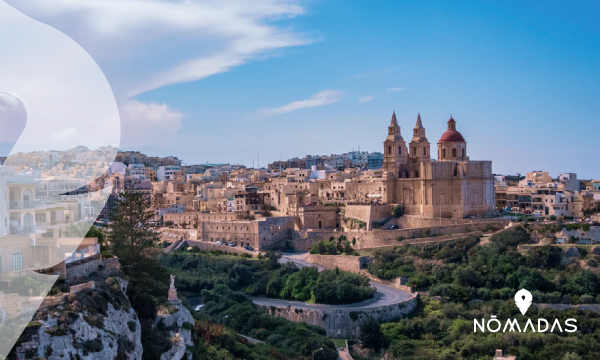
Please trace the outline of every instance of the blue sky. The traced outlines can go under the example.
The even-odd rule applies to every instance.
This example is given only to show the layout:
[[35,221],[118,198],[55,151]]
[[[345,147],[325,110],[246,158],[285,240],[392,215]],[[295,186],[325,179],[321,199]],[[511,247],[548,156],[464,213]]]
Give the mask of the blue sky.
[[[511,173],[544,170],[556,175],[561,172],[577,172],[580,178],[600,178],[597,150],[600,107],[600,3],[589,1],[568,3],[556,1],[521,2],[463,1],[392,1],[314,0],[295,3],[275,20],[270,16],[260,19],[265,27],[296,37],[283,45],[256,52],[222,70],[182,81],[172,81],[128,99],[146,104],[162,104],[176,114],[177,125],[172,134],[146,143],[122,141],[122,149],[138,149],[153,155],[177,155],[187,163],[220,162],[251,164],[259,152],[261,165],[279,158],[345,152],[355,149],[381,151],[392,111],[396,111],[404,136],[408,142],[419,111],[433,149],[445,127],[451,113],[468,143],[468,153],[473,160],[492,160],[494,173]],[[201,44],[177,48],[173,39],[150,58],[146,58],[135,67],[140,69],[200,50],[218,48],[221,42],[204,38]],[[119,61],[98,61],[112,83],[118,82]],[[103,52],[78,40],[96,58]],[[123,127],[123,137],[136,138],[135,130]]]

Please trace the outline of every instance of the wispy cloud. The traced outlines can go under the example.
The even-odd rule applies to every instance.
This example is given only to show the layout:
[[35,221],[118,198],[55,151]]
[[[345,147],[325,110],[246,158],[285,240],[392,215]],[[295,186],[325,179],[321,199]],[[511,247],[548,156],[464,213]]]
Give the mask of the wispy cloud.
[[406,89],[406,87],[393,87],[395,88],[390,88],[386,89],[386,92],[395,92],[402,91]]
[[263,114],[270,115],[280,114],[294,111],[306,108],[309,108],[323,106],[331,104],[341,100],[343,93],[342,91],[334,90],[325,90],[311,96],[309,99],[295,101],[277,108],[265,109],[261,111]]
[[358,99],[359,103],[365,103],[370,101],[374,99],[374,96],[368,95],[369,96],[365,96],[361,97]]
[[[289,19],[304,14],[304,9],[300,4],[303,0],[231,0],[227,1],[197,0],[101,0],[86,1],[65,0],[7,0],[8,3],[32,18],[55,27],[77,41],[98,63],[111,84],[121,113],[122,135],[121,146],[139,146],[158,142],[175,134],[182,125],[181,118],[185,115],[166,104],[156,104],[134,100],[136,95],[169,85],[195,81],[231,70],[238,66],[277,55],[285,48],[308,44],[315,41],[289,27]],[[54,134],[58,139],[70,136],[67,132]]]

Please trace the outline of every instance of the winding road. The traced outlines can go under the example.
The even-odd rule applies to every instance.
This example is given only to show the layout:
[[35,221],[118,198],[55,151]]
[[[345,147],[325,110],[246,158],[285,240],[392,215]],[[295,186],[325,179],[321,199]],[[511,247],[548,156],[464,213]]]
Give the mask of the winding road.
[[[369,282],[377,291],[374,298],[357,303],[342,305],[338,305],[316,304],[278,299],[264,298],[253,298],[253,302],[258,305],[269,306],[293,306],[297,308],[304,308],[308,309],[312,308],[321,309],[340,309],[344,308],[348,309],[366,309],[397,304],[402,302],[412,297],[411,293],[374,281]],[[280,260],[281,263],[293,262],[299,267],[305,267],[316,266],[320,271],[324,271],[324,267],[314,264],[303,259],[308,255],[306,254],[284,254]]]

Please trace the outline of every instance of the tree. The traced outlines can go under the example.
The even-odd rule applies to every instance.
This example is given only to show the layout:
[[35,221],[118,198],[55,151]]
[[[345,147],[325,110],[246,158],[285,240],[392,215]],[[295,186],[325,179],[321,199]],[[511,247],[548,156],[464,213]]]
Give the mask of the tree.
[[404,212],[404,206],[400,204],[398,205],[397,205],[392,208],[392,212],[394,216],[394,217],[398,218],[402,216],[403,216]]
[[369,317],[360,326],[360,339],[363,346],[370,349],[377,350],[381,349],[385,344],[384,336],[381,330],[380,324],[373,318]]
[[110,218],[111,221],[109,238],[112,244],[113,253],[123,260],[127,259],[131,261],[142,254],[145,249],[152,247],[160,240],[155,232],[151,231],[150,221],[154,215],[150,207],[150,202],[147,195],[136,191],[131,183],[127,183],[124,190],[116,200],[116,210]]
[[271,217],[272,215],[272,211],[276,210],[276,208],[268,204],[263,204],[262,208],[263,210],[263,216],[266,217]]

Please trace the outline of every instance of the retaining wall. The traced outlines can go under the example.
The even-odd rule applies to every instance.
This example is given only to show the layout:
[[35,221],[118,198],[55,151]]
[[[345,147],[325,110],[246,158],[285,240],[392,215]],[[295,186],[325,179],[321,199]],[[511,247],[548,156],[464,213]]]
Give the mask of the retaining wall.
[[392,216],[391,205],[348,205],[343,208],[344,210],[344,216],[347,218],[351,218],[361,220],[367,224],[367,229],[371,229],[373,221],[381,221],[391,217]]
[[[301,250],[310,249],[314,243],[324,240],[328,240],[331,236],[338,238],[343,235],[353,244],[353,248],[358,249],[366,249],[387,246],[398,245],[397,238],[411,239],[432,236],[441,236],[453,234],[464,233],[466,237],[474,232],[486,230],[491,226],[498,228],[502,228],[508,224],[507,220],[502,220],[494,219],[494,220],[463,223],[459,224],[418,228],[407,228],[392,230],[379,230],[333,231],[329,230],[315,231],[296,231],[293,243],[296,249]],[[433,241],[437,238],[433,237],[430,239]]]
[[80,284],[70,287],[70,293],[57,296],[48,296],[43,300],[38,309],[39,310],[47,308],[52,306],[59,305],[63,304],[66,300],[69,295],[77,293],[85,289],[95,289],[95,283],[96,282],[92,281],[84,283]]
[[96,272],[102,267],[102,271],[108,271],[113,270],[120,271],[120,266],[119,259],[115,257],[107,259],[96,259],[92,260],[79,264],[71,266],[67,266],[67,281],[75,278],[88,277],[91,273]]
[[326,268],[330,269],[339,268],[340,270],[352,272],[357,273],[363,268],[367,266],[370,260],[369,257],[365,256],[360,257],[358,256],[334,255],[319,255],[309,254],[308,258],[308,262],[321,265]]
[[312,308],[308,309],[291,306],[284,307],[280,306],[263,306],[271,315],[283,317],[291,321],[300,322],[305,322],[308,324],[318,326],[324,329],[329,337],[338,338],[358,338],[360,334],[360,326],[363,321],[371,317],[379,321],[391,321],[398,320],[416,309],[418,296],[415,293],[412,297],[400,303],[392,305],[363,309],[341,308],[322,308],[318,309]]
[[185,250],[188,246],[195,247],[203,251],[211,251],[215,250],[223,252],[230,254],[244,254],[244,253],[252,255],[255,253],[252,251],[248,251],[241,247],[231,247],[224,245],[217,245],[213,243],[194,240],[185,240],[185,244],[181,246]]
[[600,304],[581,304],[577,305],[563,304],[538,304],[534,303],[533,305],[534,305],[540,309],[549,308],[556,310],[561,310],[559,311],[567,310],[573,308],[575,308],[586,311],[591,311],[596,313],[600,313]]
[[356,256],[338,255],[316,255],[310,254],[308,258],[308,262],[322,266],[328,269],[333,269],[337,267],[341,270],[347,271],[366,276],[369,279],[403,291],[410,292],[413,290],[409,287],[404,285],[407,280],[406,276],[387,280],[380,279],[368,272],[366,268],[370,262],[370,258],[366,256],[360,257]]

